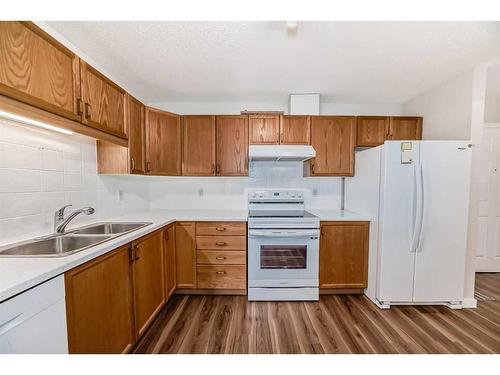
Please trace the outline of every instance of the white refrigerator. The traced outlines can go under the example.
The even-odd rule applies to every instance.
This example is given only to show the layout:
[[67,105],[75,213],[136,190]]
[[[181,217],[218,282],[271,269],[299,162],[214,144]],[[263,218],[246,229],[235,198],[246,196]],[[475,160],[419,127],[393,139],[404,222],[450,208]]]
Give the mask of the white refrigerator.
[[345,208],[368,215],[372,218],[370,229],[369,268],[368,285],[365,294],[382,309],[394,304],[444,304],[454,308],[461,308],[463,299],[469,199],[471,160],[472,151],[467,141],[389,141],[381,146],[356,152],[354,178],[346,179],[345,192]]

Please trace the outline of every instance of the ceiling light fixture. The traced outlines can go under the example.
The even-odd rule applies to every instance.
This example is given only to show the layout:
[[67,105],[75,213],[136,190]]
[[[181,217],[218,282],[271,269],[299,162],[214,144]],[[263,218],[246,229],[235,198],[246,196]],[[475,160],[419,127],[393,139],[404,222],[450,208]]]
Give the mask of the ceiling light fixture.
[[24,124],[31,125],[58,132],[69,135],[71,135],[74,133],[72,131],[61,128],[36,120],[32,119],[22,116],[0,110],[0,117],[7,119],[16,121]]

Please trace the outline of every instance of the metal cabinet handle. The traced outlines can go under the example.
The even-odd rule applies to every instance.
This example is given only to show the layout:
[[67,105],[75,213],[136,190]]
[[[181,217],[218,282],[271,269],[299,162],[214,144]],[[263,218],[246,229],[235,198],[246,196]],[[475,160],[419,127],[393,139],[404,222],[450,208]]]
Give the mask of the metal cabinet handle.
[[131,169],[134,170],[135,170],[135,159],[133,158],[131,158]]
[[217,247],[218,246],[222,246],[226,245],[226,242],[216,242]]
[[227,229],[224,227],[216,227],[216,230],[219,231],[224,231]]
[[91,105],[89,103],[85,103],[85,118],[88,119],[91,117]]
[[135,257],[135,253],[134,255],[135,250],[134,246],[130,245],[129,250],[129,263],[133,263]]
[[82,115],[83,113],[83,103],[81,99],[79,97],[77,100],[77,115]]
[[311,164],[311,173],[314,174],[315,172],[315,164]]
[[219,174],[220,172],[220,166],[218,163],[216,166],[216,174]]
[[226,272],[224,271],[216,271],[216,274],[221,274],[219,275],[226,274]]
[[139,260],[140,258],[138,254],[139,250],[138,246],[136,245],[133,247],[135,248],[134,255],[134,261]]
[[212,163],[211,168],[211,173],[214,174],[215,174],[215,165],[216,164]]
[[146,164],[146,172],[149,173],[151,171],[150,168],[151,165],[149,161],[147,161]]
[[214,259],[219,260],[224,260],[227,258],[225,257],[217,257]]

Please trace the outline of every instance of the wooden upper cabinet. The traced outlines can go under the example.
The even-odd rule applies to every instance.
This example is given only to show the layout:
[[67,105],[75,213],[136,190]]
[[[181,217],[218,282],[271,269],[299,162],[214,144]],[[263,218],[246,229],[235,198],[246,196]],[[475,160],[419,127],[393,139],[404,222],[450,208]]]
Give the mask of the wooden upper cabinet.
[[216,170],[218,176],[248,176],[248,116],[244,115],[229,115],[227,116],[216,116],[216,123],[217,157],[217,166]]
[[388,136],[389,140],[422,140],[422,117],[391,117],[390,122]]
[[135,340],[133,316],[133,294],[131,268],[129,261],[129,246],[123,246],[119,248],[70,270],[65,273],[66,307],[68,338],[69,353],[86,353],[91,354],[120,353],[129,351]]
[[279,144],[280,140],[280,116],[271,114],[268,115],[264,114],[258,114],[254,115],[248,115],[249,127],[249,144]]
[[165,272],[165,299],[168,300],[175,290],[176,286],[176,278],[175,255],[175,224],[171,224],[164,230],[165,248],[164,246]]
[[311,116],[282,115],[280,123],[281,130],[280,131],[280,144],[310,144],[311,140],[310,134],[310,130]]
[[80,116],[77,106],[77,100],[80,95],[79,86],[80,82],[79,73],[79,60],[76,55],[31,22],[13,22],[1,21],[0,26],[0,94],[7,96],[36,107],[73,120],[80,121]]
[[311,144],[314,148],[316,152],[316,156],[310,163],[310,174],[313,176],[353,176],[354,172],[354,151],[356,143],[356,124],[355,117],[351,116],[311,116]]
[[181,116],[171,113],[147,107],[146,108],[145,132],[146,138],[146,173],[154,175],[181,175]]
[[130,173],[137,174],[145,174],[145,141],[144,137],[145,133],[145,108],[143,104],[136,99],[129,95],[127,95],[126,108],[126,125],[129,141],[129,166]]
[[176,254],[175,258],[176,264],[176,282],[178,288],[196,288],[197,283],[196,280],[196,257],[195,222],[179,222],[175,224],[175,250]]
[[357,146],[364,147],[369,147],[378,146],[384,143],[386,136],[389,132],[389,124],[390,118],[383,116],[358,116],[356,120],[357,120]]
[[80,60],[81,94],[81,98],[83,105],[83,115],[82,122],[89,126],[117,136],[123,138],[127,138],[125,126],[125,98],[126,92],[84,61]]
[[133,251],[131,256],[133,273],[135,324],[136,335],[140,336],[151,322],[154,317],[165,301],[164,260],[163,231],[159,230],[132,243]]
[[216,143],[215,116],[206,115],[188,115],[182,117],[182,130],[183,136],[182,159],[182,175],[191,176],[215,176],[216,152]]
[[368,253],[369,222],[321,222],[321,228],[320,251],[320,268],[319,272],[320,288],[326,289],[343,288],[352,288],[361,289],[367,287]]

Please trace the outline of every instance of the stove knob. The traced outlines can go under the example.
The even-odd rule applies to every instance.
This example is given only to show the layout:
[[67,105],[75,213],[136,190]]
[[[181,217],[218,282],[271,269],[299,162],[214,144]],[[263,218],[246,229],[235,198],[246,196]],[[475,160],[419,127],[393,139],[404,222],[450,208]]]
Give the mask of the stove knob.
[[264,197],[263,196],[263,193],[259,193],[258,196],[260,198]]
[[251,198],[255,198],[256,196],[255,192],[254,194],[253,192],[251,195]]
[[299,193],[297,197],[300,199],[303,197],[302,193]]
[[291,198],[295,198],[295,193],[291,193]]

